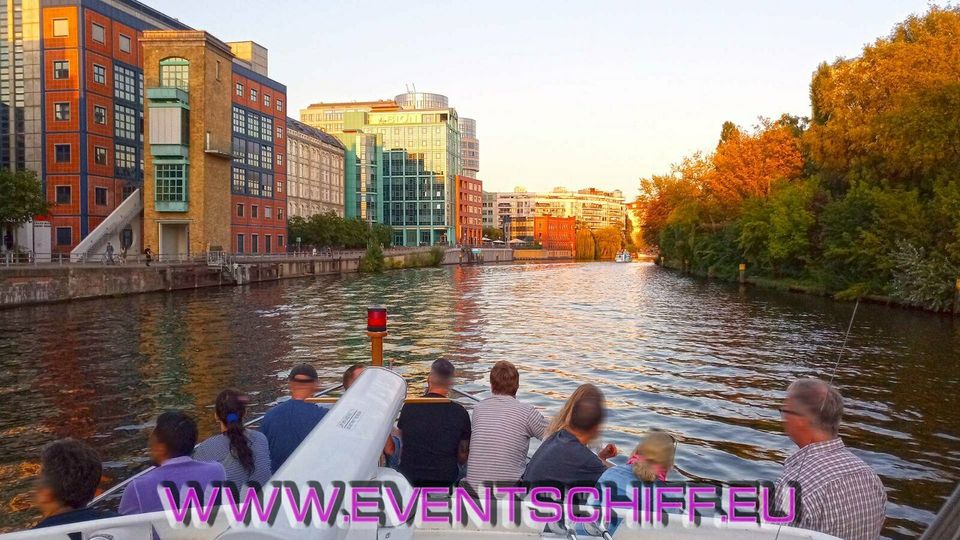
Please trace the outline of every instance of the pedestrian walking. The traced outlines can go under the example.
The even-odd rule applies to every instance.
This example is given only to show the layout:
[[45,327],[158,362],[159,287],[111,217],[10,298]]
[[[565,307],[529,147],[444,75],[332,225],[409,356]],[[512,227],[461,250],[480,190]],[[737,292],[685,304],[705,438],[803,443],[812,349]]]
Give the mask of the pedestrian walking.
[[110,242],[108,241],[106,245],[106,253],[105,255],[107,264],[113,264],[113,260],[114,248]]
[[144,249],[144,253],[146,261],[146,266],[149,267],[152,260],[152,251],[149,246]]

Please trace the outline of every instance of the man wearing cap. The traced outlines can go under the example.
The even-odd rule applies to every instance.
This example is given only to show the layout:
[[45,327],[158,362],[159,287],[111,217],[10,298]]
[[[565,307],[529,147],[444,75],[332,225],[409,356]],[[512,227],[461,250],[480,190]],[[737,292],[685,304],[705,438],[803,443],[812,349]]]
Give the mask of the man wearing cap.
[[268,440],[271,462],[271,472],[275,473],[303,441],[326,414],[328,409],[304,401],[317,392],[317,372],[310,364],[299,364],[290,371],[289,378],[290,399],[269,410],[262,419],[260,430]]
[[[467,461],[471,428],[469,415],[460,404],[451,401],[447,403],[407,404],[402,408],[398,422],[403,448],[403,455],[398,469],[414,486],[427,487],[438,486],[449,487],[459,480],[459,466]],[[447,398],[454,376],[454,365],[445,359],[439,359],[433,363],[428,379],[428,389],[424,397]]]

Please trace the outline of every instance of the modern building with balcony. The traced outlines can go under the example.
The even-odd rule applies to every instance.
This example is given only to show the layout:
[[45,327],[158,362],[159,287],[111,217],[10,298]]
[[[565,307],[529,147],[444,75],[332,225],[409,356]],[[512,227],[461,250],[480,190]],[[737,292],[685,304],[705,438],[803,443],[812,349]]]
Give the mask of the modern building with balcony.
[[506,217],[510,222],[508,239],[519,239],[530,242],[536,241],[535,236],[534,218],[538,216],[552,216],[562,218],[574,218],[578,227],[584,227],[594,230],[610,227],[623,228],[625,224],[625,204],[621,191],[604,191],[593,188],[571,191],[561,188],[557,188],[550,192],[534,193],[519,187],[512,192],[496,193],[496,210],[494,215],[497,221],[494,226],[506,231],[504,223]]
[[[286,218],[286,183],[285,87],[267,77],[248,57],[235,54],[231,46],[202,31],[187,30],[179,31],[148,31],[142,35],[144,75],[147,99],[145,120],[146,142],[143,224],[144,243],[162,258],[191,256],[214,250],[253,253],[285,250]],[[266,50],[255,44],[247,49],[265,57]]]

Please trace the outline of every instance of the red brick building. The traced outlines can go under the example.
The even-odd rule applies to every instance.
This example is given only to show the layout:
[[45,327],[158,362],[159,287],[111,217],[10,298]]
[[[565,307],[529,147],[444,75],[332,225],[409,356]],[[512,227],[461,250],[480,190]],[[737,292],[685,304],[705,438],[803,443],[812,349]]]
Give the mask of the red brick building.
[[185,28],[182,23],[140,3],[129,0],[68,0],[60,2],[41,0],[38,11],[24,11],[22,20],[10,34],[23,32],[31,17],[39,13],[40,47],[28,46],[14,64],[42,64],[41,79],[34,85],[29,71],[18,71],[11,67],[5,68],[11,76],[0,83],[17,92],[17,109],[4,110],[0,166],[8,168],[29,168],[38,172],[51,205],[50,214],[53,252],[67,252],[99,224],[131,193],[143,184],[143,140],[142,125],[144,92],[140,40],[143,31],[158,28]]
[[462,245],[474,245],[479,246],[482,242],[482,184],[481,180],[459,175],[456,178],[456,242]]
[[534,217],[534,240],[546,250],[556,250],[575,251],[576,243],[576,230],[575,228],[576,218],[572,217],[564,218],[545,215]]

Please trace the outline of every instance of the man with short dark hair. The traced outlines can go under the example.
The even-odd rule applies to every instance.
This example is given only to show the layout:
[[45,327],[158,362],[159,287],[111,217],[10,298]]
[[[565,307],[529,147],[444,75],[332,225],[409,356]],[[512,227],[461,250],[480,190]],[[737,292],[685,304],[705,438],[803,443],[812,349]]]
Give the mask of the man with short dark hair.
[[476,404],[473,410],[472,431],[465,483],[477,490],[484,482],[515,483],[521,478],[525,467],[531,438],[541,439],[546,426],[546,419],[534,406],[516,400],[516,396],[519,386],[519,372],[513,364],[507,361],[498,361],[491,370],[490,377],[492,395]]
[[357,363],[347,368],[344,373],[342,379],[342,384],[345,391],[350,387],[363,370],[366,364],[361,363]]
[[786,434],[800,449],[786,460],[783,472],[776,485],[776,501],[779,508],[786,510],[790,505],[786,497],[790,486],[798,487],[795,526],[828,534],[847,540],[871,540],[879,537],[885,518],[886,494],[881,480],[871,468],[847,449],[838,435],[843,413],[843,398],[833,386],[819,379],[808,378],[795,381],[788,387],[785,402],[780,410]]
[[272,474],[277,471],[327,413],[327,409],[305,401],[317,392],[317,371],[310,364],[300,364],[291,369],[288,378],[290,393],[290,399],[270,409],[264,416],[260,425],[260,431],[268,438]]
[[158,488],[165,482],[172,482],[180,492],[179,497],[183,500],[185,488],[189,488],[191,483],[197,483],[203,490],[205,495],[209,494],[211,486],[214,482],[221,482],[225,480],[225,471],[220,463],[195,461],[191,457],[197,441],[198,433],[196,422],[183,411],[168,411],[159,416],[149,440],[149,449],[152,460],[158,466],[149,472],[131,481],[124,490],[119,507],[119,512],[123,515],[155,512],[164,510]]
[[34,490],[34,501],[44,518],[35,526],[37,528],[50,527],[112,517],[117,514],[85,507],[94,497],[101,478],[102,465],[98,455],[89,445],[77,440],[69,438],[53,442],[45,446],[41,454],[41,466],[39,479]]
[[545,440],[528,463],[522,477],[522,481],[530,485],[544,485],[565,488],[576,486],[594,486],[607,467],[613,466],[605,460],[616,454],[616,448],[609,444],[599,455],[593,453],[587,445],[598,438],[606,415],[603,393],[593,385],[589,385],[589,391],[572,405],[569,423]]
[[[469,415],[460,404],[450,401],[446,403],[405,404],[402,408],[398,422],[403,448],[403,455],[398,469],[413,485],[422,487],[435,486],[443,487],[452,486],[459,478],[459,466],[467,461],[471,431]],[[447,398],[453,382],[454,366],[446,359],[438,359],[432,364],[428,380],[428,389],[424,397],[433,398]]]

